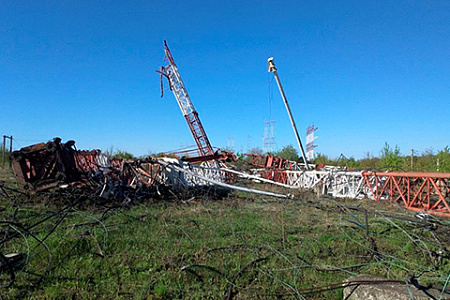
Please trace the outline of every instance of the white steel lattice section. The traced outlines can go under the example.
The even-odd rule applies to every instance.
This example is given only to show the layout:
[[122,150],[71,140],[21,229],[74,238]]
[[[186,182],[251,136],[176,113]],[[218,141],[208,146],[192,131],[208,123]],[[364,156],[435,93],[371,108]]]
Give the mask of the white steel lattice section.
[[315,170],[307,171],[290,171],[286,171],[287,177],[287,185],[303,188],[310,188],[321,189],[321,194],[327,194],[336,197],[361,198],[364,196],[363,185],[363,178],[361,172],[341,171],[334,171],[330,170],[326,171],[319,171]]

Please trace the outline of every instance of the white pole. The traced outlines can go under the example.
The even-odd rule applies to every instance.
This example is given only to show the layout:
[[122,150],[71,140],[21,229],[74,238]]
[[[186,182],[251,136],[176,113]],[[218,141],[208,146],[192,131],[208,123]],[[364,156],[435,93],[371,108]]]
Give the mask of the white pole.
[[282,97],[292,125],[297,141],[299,147],[307,170],[308,168],[309,170],[309,165],[302,145],[296,126],[295,122],[292,115],[287,99],[283,89],[279,78],[277,72],[273,59],[273,57],[272,57],[268,59],[269,68],[268,71],[274,73],[275,78],[280,91]]

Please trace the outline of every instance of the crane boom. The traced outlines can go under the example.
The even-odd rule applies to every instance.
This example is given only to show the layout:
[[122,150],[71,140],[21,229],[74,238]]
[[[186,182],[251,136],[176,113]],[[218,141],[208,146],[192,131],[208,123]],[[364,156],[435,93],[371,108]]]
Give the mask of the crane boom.
[[170,63],[166,66],[161,68],[159,72],[162,76],[166,76],[169,82],[169,86],[173,93],[196,143],[198,148],[198,155],[201,156],[214,155],[214,151],[211,145],[196,111],[185,86],[178,71],[178,69],[175,63],[166,41],[164,41],[165,59]]
[[298,133],[295,122],[292,115],[287,99],[280,81],[275,64],[273,60],[273,56],[268,59],[268,72],[270,72],[274,73],[275,78],[280,91],[282,97],[292,125],[297,141],[299,147],[305,164],[306,169],[309,169],[309,165],[302,145],[299,134]]

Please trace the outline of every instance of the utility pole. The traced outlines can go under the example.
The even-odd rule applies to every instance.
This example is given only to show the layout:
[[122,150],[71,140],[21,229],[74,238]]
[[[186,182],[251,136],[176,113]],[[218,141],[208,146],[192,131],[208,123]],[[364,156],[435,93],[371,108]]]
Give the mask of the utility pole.
[[6,145],[6,137],[4,134],[3,138],[2,153],[2,168],[6,167],[5,166],[5,161]]
[[[9,154],[11,157],[12,152],[13,144],[13,137],[11,134],[10,139],[10,149]],[[11,158],[9,160],[10,169],[12,165],[12,163]]]
[[[9,144],[9,154],[13,153],[12,152],[13,135],[9,136],[4,135],[3,138],[2,155],[2,165],[3,169],[5,167],[6,157],[5,159],[6,153],[6,139],[9,139],[10,143]],[[10,162],[10,167],[11,165],[11,160]]]
[[298,133],[295,122],[294,121],[286,96],[281,84],[274,61],[273,62],[273,57],[272,57],[268,59],[268,72],[270,72],[274,73],[275,78],[280,91],[282,97],[292,125],[297,141],[299,147],[304,161],[306,169],[309,169],[309,165]]
[[411,173],[413,170],[413,161],[414,153],[414,149],[411,149]]

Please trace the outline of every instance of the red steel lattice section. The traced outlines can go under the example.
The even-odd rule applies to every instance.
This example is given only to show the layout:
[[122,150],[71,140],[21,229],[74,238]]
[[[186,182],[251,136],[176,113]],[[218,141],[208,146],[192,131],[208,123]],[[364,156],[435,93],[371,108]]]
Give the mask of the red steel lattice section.
[[450,217],[450,173],[433,173],[411,172],[363,172],[364,184],[365,192],[371,196],[374,200],[388,200],[394,202],[401,202],[406,209],[417,211],[427,212],[442,216]]

